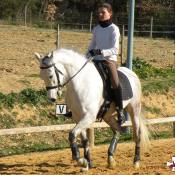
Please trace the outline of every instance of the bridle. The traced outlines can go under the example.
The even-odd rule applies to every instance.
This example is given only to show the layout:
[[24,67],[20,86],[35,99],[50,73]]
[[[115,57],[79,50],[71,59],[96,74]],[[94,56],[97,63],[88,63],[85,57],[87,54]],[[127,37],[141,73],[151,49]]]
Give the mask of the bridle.
[[51,64],[47,66],[40,66],[40,69],[48,69],[52,67],[54,67],[54,68],[58,82],[58,84],[54,86],[46,86],[46,90],[48,91],[49,90],[59,88],[63,86],[60,84],[59,73],[63,75],[65,75],[54,65],[56,64]]
[[71,77],[62,85],[60,84],[59,73],[63,75],[64,75],[55,65],[54,63],[46,66],[40,66],[40,69],[47,69],[53,67],[54,67],[54,68],[58,82],[58,84],[54,86],[46,86],[46,90],[48,91],[49,90],[58,88],[60,89],[62,88],[72,80],[81,70],[85,67],[87,63],[93,60],[93,57],[92,57],[88,58],[88,59],[80,69]]

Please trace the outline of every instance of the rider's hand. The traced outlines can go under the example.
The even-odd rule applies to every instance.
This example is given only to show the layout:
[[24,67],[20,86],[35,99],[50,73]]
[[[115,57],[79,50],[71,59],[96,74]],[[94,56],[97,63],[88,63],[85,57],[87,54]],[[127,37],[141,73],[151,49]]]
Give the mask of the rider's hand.
[[93,57],[94,56],[101,55],[102,54],[100,49],[93,49],[89,51],[90,55]]

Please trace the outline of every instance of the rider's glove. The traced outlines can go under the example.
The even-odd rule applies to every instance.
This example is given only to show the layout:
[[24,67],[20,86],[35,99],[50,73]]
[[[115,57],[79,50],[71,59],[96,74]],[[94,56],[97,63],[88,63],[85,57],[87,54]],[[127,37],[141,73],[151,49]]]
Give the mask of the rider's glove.
[[100,49],[93,49],[89,51],[90,55],[93,57],[94,56],[101,55],[102,54]]

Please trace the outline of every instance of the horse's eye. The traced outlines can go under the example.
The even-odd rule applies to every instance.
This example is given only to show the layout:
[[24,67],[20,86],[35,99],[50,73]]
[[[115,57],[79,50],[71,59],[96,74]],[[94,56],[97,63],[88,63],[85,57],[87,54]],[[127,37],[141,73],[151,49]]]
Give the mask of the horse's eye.
[[52,79],[53,77],[53,75],[49,76],[49,79]]

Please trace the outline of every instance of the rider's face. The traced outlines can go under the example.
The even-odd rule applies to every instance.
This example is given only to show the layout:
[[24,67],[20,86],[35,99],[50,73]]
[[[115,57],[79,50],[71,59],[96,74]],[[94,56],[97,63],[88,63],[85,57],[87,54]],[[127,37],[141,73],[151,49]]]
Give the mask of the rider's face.
[[98,9],[98,15],[99,21],[105,21],[110,19],[112,15],[113,14],[106,9],[108,8],[101,7],[99,8]]

